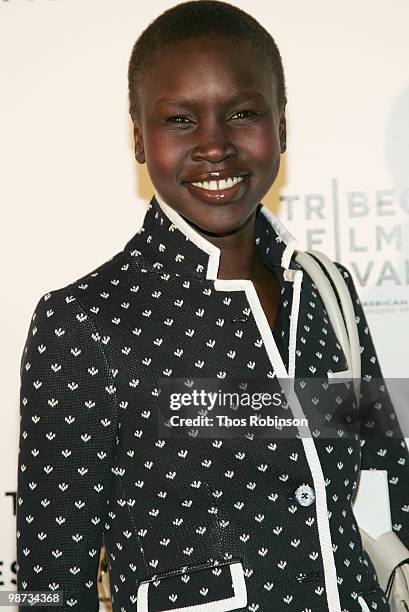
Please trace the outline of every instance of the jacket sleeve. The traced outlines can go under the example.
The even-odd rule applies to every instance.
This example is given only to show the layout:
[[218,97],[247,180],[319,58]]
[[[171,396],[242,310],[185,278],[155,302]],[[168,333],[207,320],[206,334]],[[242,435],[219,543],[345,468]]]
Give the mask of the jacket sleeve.
[[111,468],[116,440],[117,417],[114,372],[108,366],[101,338],[90,316],[84,311],[75,297],[58,290],[41,297],[35,308],[20,363],[20,421],[16,511],[17,541],[17,590],[22,591],[62,591],[64,605],[43,608],[49,611],[64,611],[95,612],[99,609],[97,575],[112,473]]
[[361,348],[361,383],[359,413],[359,423],[361,439],[361,450],[362,454],[361,469],[365,470],[374,469],[387,471],[392,523],[393,529],[405,545],[409,548],[409,452],[400,426],[399,421],[384,380],[382,372],[366,318],[351,275],[345,266],[335,262],[343,276],[348,286],[354,306]]

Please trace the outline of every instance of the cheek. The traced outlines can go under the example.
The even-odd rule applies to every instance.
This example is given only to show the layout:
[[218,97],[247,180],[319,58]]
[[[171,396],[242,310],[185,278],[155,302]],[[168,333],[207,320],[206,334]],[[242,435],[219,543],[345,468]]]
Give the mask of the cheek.
[[146,162],[148,167],[153,174],[169,174],[178,170],[183,156],[183,152],[180,141],[171,137],[165,133],[152,132],[145,140],[144,144],[145,148]]
[[253,133],[252,137],[247,140],[246,150],[248,155],[249,155],[261,165],[267,164],[268,165],[272,163],[280,154],[280,144],[275,130],[271,126],[258,129]]

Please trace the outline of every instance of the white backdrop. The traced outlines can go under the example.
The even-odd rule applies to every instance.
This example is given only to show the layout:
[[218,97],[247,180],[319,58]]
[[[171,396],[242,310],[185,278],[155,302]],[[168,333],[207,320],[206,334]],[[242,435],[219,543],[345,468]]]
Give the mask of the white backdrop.
[[[1,158],[0,202],[2,207],[1,360],[3,404],[0,475],[0,589],[15,588],[15,504],[18,422],[19,365],[31,315],[40,295],[63,286],[90,271],[120,251],[142,222],[143,204],[153,193],[145,168],[134,163],[131,125],[127,109],[127,66],[133,42],[148,23],[173,3],[160,0],[144,3],[129,0],[0,0]],[[409,39],[407,32],[409,5],[406,0],[394,0],[393,7],[385,0],[345,0],[341,2],[286,0],[245,0],[231,2],[253,14],[274,35],[283,56],[288,88],[288,146],[277,183],[264,200],[298,238],[301,248],[316,246],[351,269],[369,321],[385,377],[406,377],[409,310],[409,173]],[[396,397],[398,412],[407,409],[402,397]]]

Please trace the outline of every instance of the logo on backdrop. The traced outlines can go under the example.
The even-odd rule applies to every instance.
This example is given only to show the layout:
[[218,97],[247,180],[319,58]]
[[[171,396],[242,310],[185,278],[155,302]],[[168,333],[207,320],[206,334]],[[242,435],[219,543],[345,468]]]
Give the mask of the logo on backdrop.
[[367,299],[363,302],[366,312],[389,313],[409,312],[409,301],[406,297],[409,280],[409,260],[404,254],[408,252],[409,238],[409,188],[399,192],[393,189],[381,189],[370,192],[359,190],[346,190],[337,177],[328,182],[327,190],[320,192],[297,194],[280,194],[280,217],[297,239],[299,246],[308,250],[321,250],[334,260],[343,264],[351,271],[358,291],[365,289]]
[[[11,559],[0,558],[0,587],[11,589],[15,589],[17,570],[15,558],[10,560]],[[3,504],[4,509],[7,509],[7,519],[12,516],[15,522],[16,512],[16,503],[17,495],[16,491],[4,491],[2,495],[6,498],[7,502]],[[4,520],[2,524],[3,531],[5,529],[8,521]],[[3,537],[3,533],[0,533],[0,539]],[[13,555],[15,556],[15,551],[13,551]],[[2,518],[6,518],[4,515]]]

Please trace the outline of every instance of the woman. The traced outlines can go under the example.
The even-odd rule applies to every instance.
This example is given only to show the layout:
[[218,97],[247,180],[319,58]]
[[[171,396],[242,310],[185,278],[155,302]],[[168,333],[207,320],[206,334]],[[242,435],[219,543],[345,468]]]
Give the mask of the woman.
[[[279,52],[271,36],[248,14],[223,2],[197,1],[174,6],[151,23],[135,44],[129,66],[130,110],[134,125],[136,160],[146,165],[155,189],[141,228],[111,260],[71,284],[42,296],[36,307],[21,362],[22,390],[17,522],[18,534],[18,589],[64,591],[64,610],[98,610],[96,579],[101,542],[108,550],[113,612],[183,610],[321,610],[358,612],[372,606],[382,612],[390,609],[361,541],[351,506],[360,468],[388,469],[394,530],[409,545],[408,455],[387,391],[363,386],[362,406],[393,431],[391,439],[361,441],[367,422],[356,422],[346,436],[320,436],[322,430],[309,428],[300,437],[297,422],[282,435],[229,435],[228,427],[198,436],[190,428],[179,435],[166,429],[167,384],[181,382],[188,391],[198,378],[219,383],[231,380],[328,380],[349,368],[314,283],[295,260],[295,239],[260,202],[277,177],[286,142],[284,75]],[[363,379],[382,377],[364,314],[348,271],[337,263],[350,287],[359,326]],[[313,418],[313,411],[295,398],[280,407],[288,416]],[[382,412],[370,410],[381,400]]]

